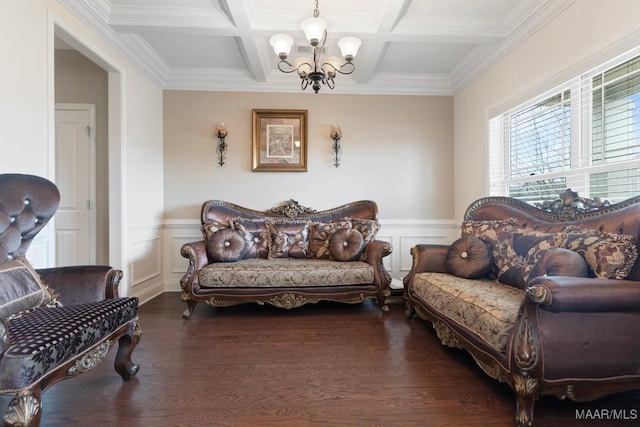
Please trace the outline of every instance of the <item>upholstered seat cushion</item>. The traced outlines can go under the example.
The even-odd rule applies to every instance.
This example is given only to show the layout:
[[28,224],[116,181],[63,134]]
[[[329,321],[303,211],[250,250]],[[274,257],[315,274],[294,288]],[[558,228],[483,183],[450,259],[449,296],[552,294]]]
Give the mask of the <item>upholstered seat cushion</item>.
[[301,287],[370,284],[374,282],[374,271],[372,266],[363,261],[340,262],[331,260],[313,259],[276,258],[267,260],[261,259],[247,259],[234,263],[214,263],[205,267],[200,271],[199,280],[201,286],[213,288],[243,287]]
[[525,295],[522,290],[490,279],[465,279],[446,273],[435,273],[428,272],[416,274],[413,280],[413,287],[417,295],[427,304],[445,317],[459,324],[465,329],[472,332],[481,339],[500,352],[505,352],[508,341],[516,320]]
[[59,366],[88,349],[137,315],[138,299],[133,297],[124,297],[73,306],[37,309],[26,315],[7,322],[11,344],[0,360],[0,392],[23,389],[28,387]]

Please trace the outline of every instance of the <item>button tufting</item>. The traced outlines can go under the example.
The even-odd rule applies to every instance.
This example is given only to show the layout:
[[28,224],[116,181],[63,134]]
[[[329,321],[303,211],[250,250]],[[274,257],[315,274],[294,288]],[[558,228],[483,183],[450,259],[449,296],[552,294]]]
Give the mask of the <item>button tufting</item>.
[[224,244],[225,247],[228,247],[232,244],[228,241],[225,241]]
[[28,205],[30,204],[30,200],[28,199],[26,199],[23,201],[24,205]]
[[461,258],[466,259],[468,256],[467,252],[463,252],[460,254]]
[[16,218],[12,216],[12,217],[9,218],[10,222],[10,223],[14,223],[16,220]]

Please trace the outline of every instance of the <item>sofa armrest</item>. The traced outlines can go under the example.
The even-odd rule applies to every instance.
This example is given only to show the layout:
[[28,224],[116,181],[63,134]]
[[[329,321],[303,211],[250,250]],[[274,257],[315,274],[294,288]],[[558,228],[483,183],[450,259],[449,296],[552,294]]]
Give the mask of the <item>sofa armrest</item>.
[[186,272],[180,281],[183,292],[190,293],[199,286],[198,277],[198,272],[204,267],[210,263],[206,251],[206,242],[203,240],[184,244],[181,248],[181,255],[189,260],[189,265]]
[[553,312],[591,312],[640,311],[640,282],[627,280],[588,278],[561,276],[541,276],[532,280],[526,294],[528,299],[541,305],[545,310]]
[[392,246],[387,242],[379,240],[372,240],[367,246],[365,256],[366,262],[374,267],[374,282],[378,287],[380,289],[387,289],[391,282],[391,278],[383,264],[383,258],[392,253]]
[[118,286],[123,274],[121,270],[114,269],[110,266],[98,265],[92,265],[88,266],[71,266],[40,269],[36,270],[44,283],[50,286],[58,295],[59,301],[64,305],[73,305],[104,300],[118,297]]
[[418,273],[425,272],[438,272],[447,273],[448,271],[446,267],[446,259],[449,248],[449,245],[435,244],[420,244],[411,248],[410,252],[413,258],[411,270],[403,280],[405,287],[406,287],[413,276]]

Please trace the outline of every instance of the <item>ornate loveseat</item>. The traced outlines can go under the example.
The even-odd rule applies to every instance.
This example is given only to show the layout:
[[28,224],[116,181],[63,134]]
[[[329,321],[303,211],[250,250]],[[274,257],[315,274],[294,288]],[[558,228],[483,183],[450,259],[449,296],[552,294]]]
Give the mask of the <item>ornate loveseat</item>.
[[42,413],[41,393],[57,382],[88,371],[100,363],[115,343],[119,344],[114,366],[119,375],[126,381],[136,375],[139,367],[131,362],[131,354],[140,339],[137,313],[138,298],[118,297],[118,286],[123,273],[108,266],[70,266],[34,270],[24,256],[34,238],[55,213],[61,197],[55,185],[44,178],[19,174],[2,174],[0,178],[0,403],[3,426],[39,426]]
[[640,236],[640,196],[615,204],[582,198],[568,189],[557,200],[533,206],[509,197],[487,197],[474,202],[467,209],[460,239],[450,245],[418,245],[412,248],[413,267],[405,279],[405,300],[408,317],[418,316],[431,322],[444,345],[466,349],[489,376],[507,383],[515,392],[517,400],[516,423],[519,427],[532,425],[534,404],[540,396],[549,395],[580,401],[592,400],[613,393],[640,388],[640,264],[637,260],[637,243]]
[[390,277],[383,265],[382,259],[392,252],[391,244],[374,239],[379,228],[377,204],[372,201],[359,201],[322,211],[316,211],[291,200],[278,207],[265,211],[257,211],[219,200],[212,200],[202,203],[201,214],[203,240],[182,245],[181,255],[189,259],[188,269],[181,281],[182,298],[188,305],[182,317],[189,319],[197,303],[202,302],[218,307],[251,302],[290,309],[324,300],[358,304],[366,299],[376,299],[383,312],[389,311],[385,301],[389,294]]

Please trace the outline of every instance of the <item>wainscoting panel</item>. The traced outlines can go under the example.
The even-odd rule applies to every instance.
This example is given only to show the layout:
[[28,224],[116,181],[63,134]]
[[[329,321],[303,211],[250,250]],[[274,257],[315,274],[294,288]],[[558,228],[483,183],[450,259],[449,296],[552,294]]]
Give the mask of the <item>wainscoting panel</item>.
[[128,273],[130,277],[127,282],[130,286],[127,294],[139,297],[143,302],[165,291],[164,285],[162,264],[163,260],[161,227],[138,227],[140,228],[129,228],[130,246],[129,244],[130,252],[129,257],[130,261]]
[[[401,280],[410,270],[412,263],[410,250],[414,245],[426,243],[449,244],[459,237],[459,223],[452,220],[420,220],[402,219],[398,220],[381,220],[381,229],[376,238],[392,243],[393,253],[384,259],[384,264],[392,277]],[[202,239],[199,222],[192,220],[167,220],[164,225],[163,232],[163,267],[164,287],[165,291],[180,291],[179,282],[188,267],[188,260],[180,255],[180,249],[183,244]]]

